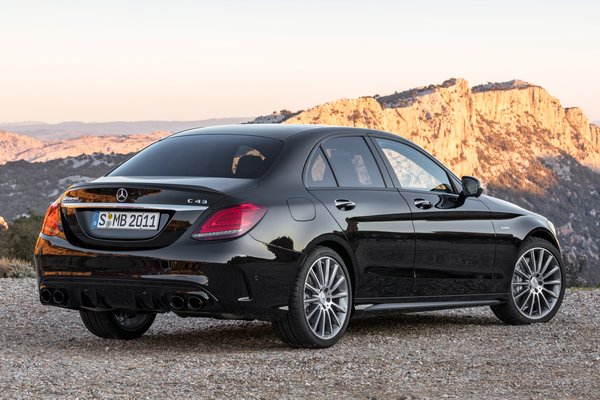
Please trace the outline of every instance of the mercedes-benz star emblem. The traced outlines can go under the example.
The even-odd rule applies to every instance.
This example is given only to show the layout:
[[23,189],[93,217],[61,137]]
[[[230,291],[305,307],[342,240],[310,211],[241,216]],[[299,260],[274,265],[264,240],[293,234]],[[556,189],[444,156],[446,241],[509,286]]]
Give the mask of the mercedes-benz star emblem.
[[119,189],[118,189],[116,194],[116,198],[118,202],[122,202],[126,201],[128,197],[128,193],[126,189],[122,188],[121,188]]

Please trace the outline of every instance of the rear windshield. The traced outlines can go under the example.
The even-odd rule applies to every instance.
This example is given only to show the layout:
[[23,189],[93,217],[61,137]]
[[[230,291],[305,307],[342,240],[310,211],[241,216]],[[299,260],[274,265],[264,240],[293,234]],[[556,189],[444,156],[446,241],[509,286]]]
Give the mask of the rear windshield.
[[261,177],[272,164],[282,149],[284,143],[278,140],[263,137],[234,135],[191,135],[171,137],[151,145],[125,162],[110,173],[109,176],[174,176],[197,177],[217,177],[255,179]]

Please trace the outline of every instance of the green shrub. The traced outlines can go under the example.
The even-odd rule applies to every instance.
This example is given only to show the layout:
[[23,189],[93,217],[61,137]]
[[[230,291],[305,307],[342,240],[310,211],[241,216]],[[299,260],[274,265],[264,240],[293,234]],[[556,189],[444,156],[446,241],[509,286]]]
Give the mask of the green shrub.
[[30,215],[17,218],[9,223],[9,230],[0,229],[0,257],[7,257],[13,259],[28,260],[32,261],[36,242],[38,236],[43,222],[43,217],[38,215]]

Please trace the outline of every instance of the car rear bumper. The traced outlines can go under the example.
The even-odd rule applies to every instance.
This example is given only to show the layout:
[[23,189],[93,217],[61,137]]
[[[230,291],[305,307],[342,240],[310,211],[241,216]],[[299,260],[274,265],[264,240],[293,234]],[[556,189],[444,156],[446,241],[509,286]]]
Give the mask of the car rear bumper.
[[174,312],[183,316],[203,316],[227,318],[275,320],[284,313],[298,268],[304,256],[300,253],[256,241],[249,234],[235,240],[206,243],[181,240],[166,248],[144,251],[103,251],[78,248],[63,239],[41,235],[36,246],[35,259],[41,300],[43,304],[75,309],[110,310],[123,309],[141,312]]

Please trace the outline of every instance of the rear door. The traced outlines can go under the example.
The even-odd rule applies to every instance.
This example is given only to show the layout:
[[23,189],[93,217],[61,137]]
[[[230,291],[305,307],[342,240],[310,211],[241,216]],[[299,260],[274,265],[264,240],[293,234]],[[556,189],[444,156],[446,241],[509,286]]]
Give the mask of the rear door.
[[309,160],[305,172],[305,184],[312,194],[322,202],[337,221],[355,252],[359,270],[357,286],[357,298],[398,297],[409,295],[413,282],[414,251],[415,241],[409,206],[394,188],[386,170],[382,176],[381,167],[372,153],[377,150],[363,136],[339,136],[325,141],[315,149]]
[[473,294],[491,291],[495,248],[495,233],[491,220],[490,209],[478,198],[465,198],[458,195],[457,183],[437,161],[421,150],[409,144],[385,138],[374,138],[375,142],[378,146],[390,169],[401,194],[406,201],[412,213],[416,237],[414,294],[423,296]]

